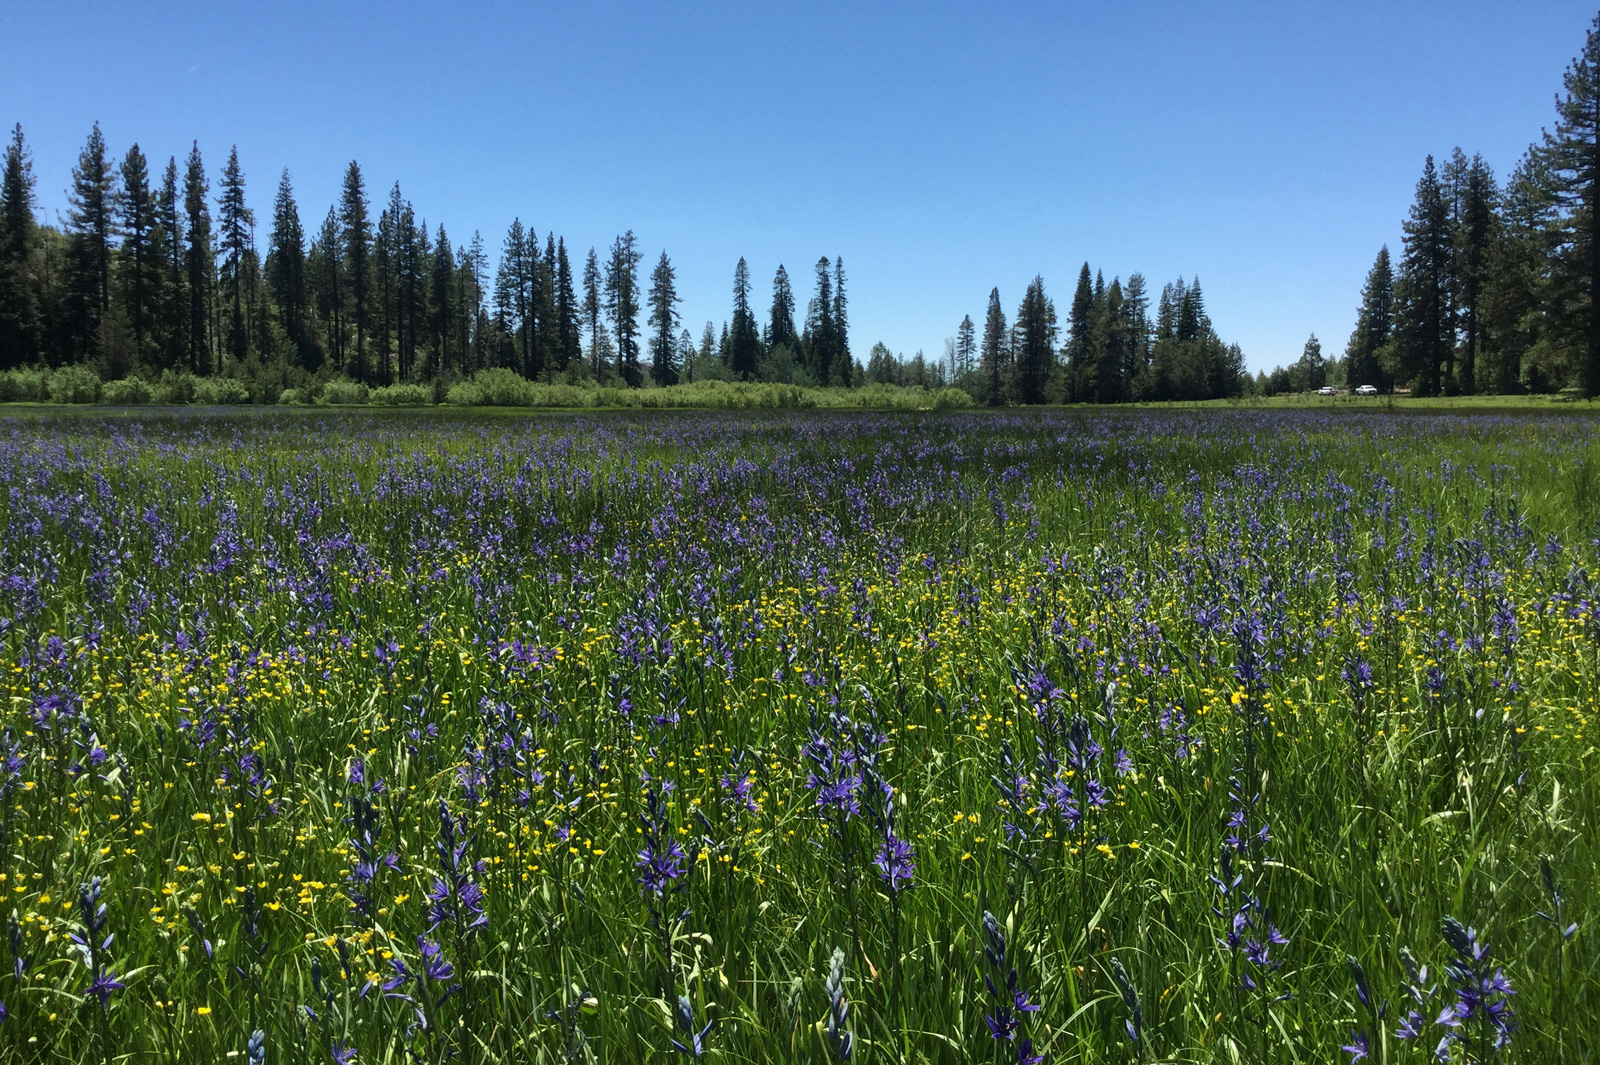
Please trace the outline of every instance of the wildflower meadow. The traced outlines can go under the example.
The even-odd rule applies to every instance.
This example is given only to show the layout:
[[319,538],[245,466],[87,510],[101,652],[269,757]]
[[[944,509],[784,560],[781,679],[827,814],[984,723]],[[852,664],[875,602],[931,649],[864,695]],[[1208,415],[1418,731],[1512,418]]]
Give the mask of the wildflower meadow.
[[840,412],[106,411],[17,412],[0,428],[0,1062],[475,1063],[553,1062],[1592,1062],[1600,1052],[1597,681],[1600,664],[1600,422],[1584,413],[1251,411]]

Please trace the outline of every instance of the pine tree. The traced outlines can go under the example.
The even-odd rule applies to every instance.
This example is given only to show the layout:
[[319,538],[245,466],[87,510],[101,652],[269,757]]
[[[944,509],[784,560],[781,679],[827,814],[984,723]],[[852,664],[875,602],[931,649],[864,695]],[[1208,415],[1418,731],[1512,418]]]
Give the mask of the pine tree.
[[35,185],[30,158],[19,122],[6,149],[3,175],[0,179],[0,371],[36,360],[40,355],[39,305],[31,267],[35,237]]
[[304,233],[293,192],[289,171],[283,169],[273,207],[273,222],[266,269],[269,292],[278,315],[278,320],[301,366],[308,370],[315,370],[314,348],[310,341],[306,320],[306,262]]
[[364,181],[358,162],[352,160],[346,171],[341,192],[339,211],[347,294],[356,333],[352,362],[352,376],[358,381],[366,382],[368,375],[365,350],[370,311],[370,259],[372,243],[372,230]]
[[1092,333],[1093,401],[1099,403],[1119,403],[1127,399],[1128,336],[1123,291],[1120,280],[1116,278],[1097,299],[1093,314],[1095,324]]
[[676,344],[676,353],[681,362],[686,381],[692,383],[696,351],[692,334],[687,327],[683,327],[680,331]]
[[470,340],[472,353],[469,370],[484,369],[488,364],[488,341],[491,333],[484,304],[484,285],[487,269],[487,259],[480,231],[475,230],[472,241],[467,250],[463,264],[465,290],[467,294],[465,304],[470,313]]
[[1065,354],[1068,379],[1068,397],[1073,401],[1083,401],[1093,392],[1093,313],[1095,300],[1090,265],[1085,261],[1081,267],[1069,314],[1068,337]]
[[1390,386],[1384,367],[1389,360],[1388,350],[1393,330],[1393,292],[1394,280],[1389,250],[1385,244],[1380,250],[1364,284],[1357,322],[1346,348],[1346,380],[1352,388],[1368,384],[1386,391]]
[[826,256],[819,259],[815,267],[816,293],[808,306],[804,339],[807,352],[807,365],[814,382],[827,383],[834,379],[833,367],[837,357],[836,331],[833,313],[834,304],[831,265]]
[[602,366],[598,345],[602,306],[601,293],[602,280],[595,249],[591,247],[588,252],[583,276],[584,294],[584,315],[591,332],[591,374],[597,381],[602,377]]
[[161,337],[159,344],[161,368],[182,367],[189,362],[189,343],[187,335],[188,305],[184,284],[186,274],[184,217],[180,207],[178,170],[175,157],[170,157],[156,199],[156,209],[161,238],[159,253],[166,281],[160,321]]
[[69,199],[68,228],[69,238],[68,333],[74,354],[81,357],[96,350],[99,323],[110,307],[111,264],[115,193],[113,175],[102,134],[96,123],[73,171]]
[[559,344],[556,356],[556,370],[564,372],[571,365],[582,361],[580,318],[575,295],[573,274],[563,237],[557,240],[556,273],[556,309]]
[[1543,145],[1546,167],[1559,208],[1555,268],[1558,286],[1569,298],[1551,303],[1554,330],[1569,339],[1578,353],[1578,384],[1586,398],[1600,394],[1600,15],[1587,33],[1583,52],[1570,64],[1564,75],[1565,98],[1558,101],[1556,129],[1546,132]]
[[648,295],[648,303],[651,309],[649,317],[652,333],[650,341],[652,362],[651,372],[656,384],[663,386],[677,383],[678,373],[674,349],[674,332],[680,320],[675,306],[681,301],[675,286],[676,276],[667,254],[665,249],[651,275],[651,285]]
[[377,354],[378,376],[386,380],[392,371],[393,350],[396,339],[394,334],[398,324],[397,273],[399,250],[398,222],[403,213],[405,201],[397,180],[391,188],[387,204],[380,213],[376,228],[373,249],[373,267],[375,278],[375,295],[378,307]]
[[781,263],[777,269],[773,284],[773,295],[766,338],[767,346],[786,345],[792,349],[797,346],[798,337],[794,320],[795,300],[785,267]]
[[[1447,185],[1451,207],[1451,269],[1449,286],[1451,297],[1450,331],[1452,339],[1459,338],[1460,365],[1458,383],[1462,393],[1471,394],[1477,390],[1476,373],[1481,336],[1481,302],[1487,264],[1487,257],[1497,213],[1499,192],[1492,172],[1480,154],[1468,160],[1460,148],[1456,148],[1447,167]],[[1451,364],[1447,359],[1447,380]]]
[[537,379],[544,369],[541,326],[545,292],[543,281],[542,259],[535,229],[530,226],[527,231],[522,260],[523,275],[522,280],[525,287],[525,315],[522,328],[524,361],[523,374],[530,380]]
[[234,358],[243,361],[250,345],[244,305],[246,257],[253,253],[253,215],[246,206],[244,192],[244,178],[235,145],[231,150],[219,184],[221,192],[218,200],[219,250],[223,257],[219,277],[229,300],[230,316],[227,338],[227,349]]
[[1139,401],[1148,395],[1152,333],[1152,326],[1149,316],[1149,300],[1143,275],[1135,271],[1123,287],[1123,309],[1127,341],[1127,364],[1124,375],[1127,384],[1128,398]]
[[514,220],[503,243],[496,279],[494,296],[497,318],[503,332],[514,338],[513,348],[517,359],[517,368],[526,374],[528,366],[527,328],[531,327],[528,281],[530,271],[526,255],[527,238],[519,218]]
[[751,284],[746,260],[741,256],[736,266],[733,291],[733,312],[730,338],[731,342],[730,368],[738,380],[755,380],[760,354],[760,346],[756,323],[750,309],[749,300]]
[[1036,404],[1045,402],[1045,387],[1054,364],[1054,348],[1058,327],[1055,308],[1044,292],[1042,277],[1036,276],[1027,289],[1016,318],[1017,330],[1016,373],[1018,401],[1024,404]]
[[1552,299],[1551,290],[1565,278],[1551,277],[1551,239],[1560,235],[1546,153],[1531,149],[1512,173],[1504,191],[1486,255],[1483,301],[1484,364],[1477,377],[1478,384],[1502,395],[1530,387],[1540,392],[1574,376],[1566,357],[1575,349],[1571,343],[1551,344],[1551,311],[1564,299]]
[[150,188],[147,161],[136,142],[126,154],[120,168],[121,183],[117,202],[119,227],[123,235],[121,251],[122,267],[125,278],[126,315],[133,331],[134,349],[139,359],[145,359],[147,332],[153,319],[152,304],[158,306],[155,286],[159,284],[160,272],[156,265],[160,235],[156,218],[156,203]]
[[997,288],[993,288],[989,297],[981,353],[981,369],[984,385],[982,400],[989,406],[998,406],[1004,402],[1007,324]]
[[400,379],[411,379],[416,369],[419,343],[425,340],[427,318],[426,309],[428,282],[428,238],[425,221],[419,221],[411,204],[408,200],[402,206],[396,225],[397,246],[396,257],[396,308],[397,336],[401,340],[397,347],[397,371]]
[[614,240],[606,270],[606,306],[612,320],[617,352],[617,372],[629,387],[639,387],[642,381],[639,359],[638,326],[637,320],[639,311],[637,269],[642,256],[636,249],[636,238],[630,230]]
[[313,267],[317,293],[318,310],[325,325],[328,355],[336,368],[345,364],[346,321],[341,238],[336,208],[330,207],[312,249],[308,269]]
[[709,372],[718,350],[716,329],[713,322],[708,320],[704,327],[697,357],[703,373]]
[[438,224],[431,263],[430,310],[432,329],[431,365],[426,368],[423,378],[430,379],[451,370],[451,342],[455,334],[455,317],[457,313],[457,301],[455,289],[455,258],[443,224]]
[[1426,158],[1423,176],[1418,182],[1415,199],[1405,226],[1405,251],[1396,290],[1398,337],[1395,367],[1396,380],[1414,380],[1421,394],[1438,395],[1445,389],[1444,366],[1454,345],[1449,322],[1449,282],[1452,260],[1449,212],[1443,189],[1431,155]]
[[1320,342],[1313,332],[1304,345],[1301,356],[1294,368],[1292,378],[1294,387],[1300,391],[1314,391],[1323,387],[1326,381],[1326,366]]
[[973,372],[976,360],[976,347],[975,326],[969,314],[964,316],[958,328],[955,341],[953,373],[954,379],[959,382]]
[[556,238],[553,231],[547,231],[544,253],[538,263],[538,296],[537,309],[541,371],[547,378],[560,367],[561,332],[557,307],[558,299],[558,270]]
[[846,388],[851,384],[853,359],[849,344],[848,303],[845,288],[846,279],[841,257],[836,256],[834,262],[832,325],[832,348],[827,383]]
[[210,317],[214,257],[212,249],[211,222],[207,198],[209,188],[200,151],[196,140],[188,157],[184,180],[184,199],[187,243],[184,254],[188,293],[187,322],[188,356],[191,372],[204,375],[212,372]]

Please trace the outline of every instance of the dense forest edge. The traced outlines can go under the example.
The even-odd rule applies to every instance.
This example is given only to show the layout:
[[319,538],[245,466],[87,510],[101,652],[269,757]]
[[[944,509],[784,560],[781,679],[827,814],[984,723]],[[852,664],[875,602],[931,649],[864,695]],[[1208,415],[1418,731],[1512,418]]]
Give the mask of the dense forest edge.
[[763,323],[745,259],[735,265],[730,317],[693,335],[682,320],[675,268],[666,250],[642,279],[644,255],[631,229],[578,263],[563,237],[512,221],[493,269],[481,234],[455,245],[441,223],[431,228],[395,183],[375,212],[359,162],[348,164],[339,198],[313,231],[305,228],[287,169],[276,186],[263,256],[236,146],[212,184],[197,141],[182,164],[171,156],[158,177],[137,142],[116,163],[97,122],[71,173],[67,214],[52,225],[39,218],[31,157],[20,123],[13,128],[0,181],[0,402],[530,406],[941,407],[1236,399],[1323,390],[1438,395],[1600,394],[1600,45],[1600,16],[1565,74],[1554,126],[1531,145],[1503,185],[1484,158],[1455,149],[1441,167],[1428,155],[1402,235],[1399,262],[1381,247],[1361,289],[1358,320],[1342,357],[1327,358],[1314,334],[1295,363],[1251,376],[1240,348],[1217,335],[1198,278],[1167,283],[1153,302],[1143,274],[1111,278],[1082,264],[1064,323],[1038,275],[1008,319],[998,288],[990,290],[981,326],[965,315],[940,356],[896,354],[880,341],[861,359],[852,354],[843,257],[820,257],[803,316],[785,266],[778,265]]

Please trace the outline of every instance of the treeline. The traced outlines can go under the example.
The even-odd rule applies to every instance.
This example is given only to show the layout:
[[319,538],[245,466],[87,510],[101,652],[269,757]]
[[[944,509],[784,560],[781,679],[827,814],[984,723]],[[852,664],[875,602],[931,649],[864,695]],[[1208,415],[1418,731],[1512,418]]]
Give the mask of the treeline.
[[[1057,311],[1038,276],[1029,286],[1009,326],[997,288],[990,291],[981,339],[969,314],[945,348],[953,383],[985,404],[1064,402],[1097,403],[1224,398],[1240,395],[1249,385],[1240,348],[1220,340],[1206,312],[1199,279],[1187,284],[1182,278],[1163,287],[1152,322],[1145,279],[1135,272],[1125,284],[1115,276],[1109,285],[1086,262],[1081,269],[1069,312],[1063,344]],[[868,361],[867,378],[874,379],[873,362]]]
[[[1459,147],[1441,167],[1427,157],[1403,231],[1401,259],[1395,263],[1387,246],[1380,249],[1363,285],[1357,323],[1342,357],[1323,366],[1329,384],[1371,385],[1383,391],[1403,388],[1420,395],[1577,391],[1588,397],[1600,393],[1600,127],[1600,20],[1598,16],[1581,53],[1567,68],[1553,126],[1531,146],[1502,186],[1481,154],[1468,158]],[[1321,355],[1313,337],[1298,365],[1276,370],[1263,380],[1264,391],[1287,391],[1318,387]]]
[[224,377],[241,381],[257,402],[274,402],[285,390],[313,388],[334,377],[372,386],[462,379],[485,369],[510,369],[532,382],[664,385],[696,380],[767,381],[804,386],[853,386],[865,380],[850,351],[843,259],[817,261],[815,291],[801,316],[786,270],[779,266],[765,326],[752,306],[750,273],[742,258],[735,269],[732,316],[719,331],[709,321],[697,342],[681,323],[676,271],[666,251],[641,279],[642,252],[632,231],[578,260],[561,237],[512,221],[493,271],[480,233],[457,245],[441,223],[430,226],[396,185],[375,208],[358,162],[348,165],[338,202],[311,228],[303,220],[287,170],[273,196],[264,257],[256,244],[257,220],[237,150],[231,150],[213,186],[197,143],[182,165],[173,157],[158,174],[136,143],[115,163],[96,124],[71,174],[68,213],[59,228],[35,218],[35,176],[20,124],[6,148],[0,195],[0,368],[84,366],[104,380]]

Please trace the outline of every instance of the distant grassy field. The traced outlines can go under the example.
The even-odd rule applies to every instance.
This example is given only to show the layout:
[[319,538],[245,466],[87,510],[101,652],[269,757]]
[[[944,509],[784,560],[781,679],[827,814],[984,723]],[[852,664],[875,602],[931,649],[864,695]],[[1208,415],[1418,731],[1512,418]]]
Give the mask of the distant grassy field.
[[22,408],[0,409],[0,973],[0,1061],[9,1062],[867,1062],[1404,1062],[1592,1062],[1600,1051],[1600,771],[1593,732],[1600,681],[1600,421],[1580,402],[1338,400],[1170,408],[921,413],[644,411],[560,414],[477,410]]

